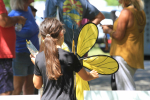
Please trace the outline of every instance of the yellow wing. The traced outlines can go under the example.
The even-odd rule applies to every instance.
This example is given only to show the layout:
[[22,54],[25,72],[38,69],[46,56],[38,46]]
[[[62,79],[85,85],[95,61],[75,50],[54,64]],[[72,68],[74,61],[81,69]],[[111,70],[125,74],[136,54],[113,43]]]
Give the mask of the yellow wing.
[[84,59],[83,60],[83,66],[91,70],[95,69],[93,70],[95,70],[100,74],[105,75],[109,75],[114,73],[117,72],[117,71],[119,67],[118,62],[116,60],[109,56],[105,55],[98,55],[94,56],[91,56]]
[[84,100],[84,93],[83,95],[84,90],[90,90],[90,88],[88,82],[83,80],[76,72],[76,96],[77,100]]
[[68,51],[69,52],[70,51],[66,43],[64,41],[61,47],[62,49]]
[[83,57],[94,45],[96,42],[98,35],[98,30],[97,26],[93,23],[88,23],[87,25],[86,23],[80,32],[79,37],[78,35],[77,48],[77,53],[79,57]]
[[[87,25],[86,23],[80,32],[79,37],[78,35],[77,48],[77,53],[79,57],[83,57],[94,45],[97,39],[98,35],[98,29],[96,25],[92,23],[87,23]],[[77,73],[76,75],[76,94],[77,100],[84,100],[84,93],[83,95],[84,90],[90,90],[90,88],[88,82],[83,80]]]
[[[88,82],[83,80],[77,73],[75,73],[76,75],[76,79],[75,77],[76,81],[75,79],[75,84],[74,88],[76,88],[76,96],[77,100],[84,100],[84,98],[83,91],[86,90],[90,90],[90,88]],[[61,48],[64,50],[69,51],[69,50],[68,46],[64,43],[63,43]],[[74,44],[74,43],[73,42],[73,44]],[[73,47],[74,49],[74,46]]]

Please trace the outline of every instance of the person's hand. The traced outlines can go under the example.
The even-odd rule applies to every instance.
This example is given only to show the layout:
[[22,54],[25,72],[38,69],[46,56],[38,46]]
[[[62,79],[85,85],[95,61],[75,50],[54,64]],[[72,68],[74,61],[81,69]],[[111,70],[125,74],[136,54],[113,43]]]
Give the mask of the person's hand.
[[21,24],[23,25],[21,26],[24,26],[26,21],[26,18],[22,17],[24,16],[19,16],[18,15],[19,19],[18,23]]
[[34,56],[31,54],[30,53],[30,57],[33,64],[35,64],[35,56]]
[[111,29],[113,29],[113,25],[106,25]]
[[98,71],[93,70],[91,71],[90,72],[90,73],[95,79],[99,77],[98,73],[96,72]]
[[106,25],[101,25],[102,28],[104,33],[109,33],[110,29],[110,27]]

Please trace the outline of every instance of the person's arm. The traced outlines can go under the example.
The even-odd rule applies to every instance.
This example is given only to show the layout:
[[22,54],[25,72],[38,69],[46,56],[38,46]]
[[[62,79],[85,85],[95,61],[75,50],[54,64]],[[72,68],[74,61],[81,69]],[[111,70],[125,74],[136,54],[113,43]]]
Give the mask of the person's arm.
[[87,72],[83,67],[78,73],[78,74],[83,80],[88,81],[95,79],[99,77],[97,71],[93,70],[91,72]]
[[13,26],[17,23],[19,23],[23,25],[23,27],[26,21],[26,19],[24,17],[20,16],[10,17],[5,14],[6,13],[1,13],[3,14],[0,14],[0,26],[3,27],[9,27]]
[[[34,86],[36,89],[40,89],[42,86],[43,85],[42,74],[37,64],[38,60],[39,62],[40,56],[39,58],[37,54],[36,59],[34,62],[35,63],[34,70],[33,82]],[[33,57],[31,54],[30,57]]]
[[35,57],[31,54],[30,53],[30,58],[33,64],[35,65]]
[[103,30],[103,32],[106,33],[110,34],[111,37],[117,40],[122,40],[124,38],[127,27],[129,27],[133,25],[132,21],[129,25],[129,20],[131,15],[132,16],[130,11],[127,9],[123,9],[125,10],[122,10],[118,20],[118,23],[116,31],[112,31],[114,30],[110,28],[109,27],[104,25],[104,27],[102,24]]
[[74,58],[72,59],[73,58],[69,58],[72,56],[68,57],[67,63],[68,62],[69,65],[72,61],[73,62],[71,66],[72,70],[76,72],[77,74],[78,72],[78,74],[83,80],[88,81],[95,79],[99,77],[97,71],[93,70],[90,72],[88,72],[84,69],[76,55],[73,54]]
[[94,16],[96,17],[92,20],[90,21],[97,25],[101,23],[100,22],[104,19],[106,18],[104,16],[100,11],[97,16]]
[[97,25],[101,23],[100,22],[104,19],[105,19],[104,15],[94,6],[87,0],[85,0],[86,5],[85,8],[86,12],[83,17],[84,18],[86,18],[90,20],[90,22],[91,22]]
[[33,82],[34,86],[36,89],[40,89],[42,87],[43,83],[42,76],[39,76],[34,74],[33,78]]
[[44,18],[51,17],[56,17],[57,7],[56,2],[57,4],[57,0],[46,0],[45,5]]

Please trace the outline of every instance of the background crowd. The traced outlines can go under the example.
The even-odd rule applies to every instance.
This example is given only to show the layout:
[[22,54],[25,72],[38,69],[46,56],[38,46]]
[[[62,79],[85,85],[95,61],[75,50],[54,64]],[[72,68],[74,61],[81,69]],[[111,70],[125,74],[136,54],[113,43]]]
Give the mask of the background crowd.
[[[77,38],[81,28],[83,27],[82,23],[84,18],[88,19],[88,21],[93,23],[97,25],[105,18],[103,14],[86,0],[71,1],[65,0],[46,0],[45,5],[44,20],[40,26],[39,30],[38,26],[35,21],[35,12],[37,11],[31,4],[35,0],[10,0],[10,4],[12,11],[8,14],[5,7],[3,0],[0,0],[0,65],[0,94],[3,95],[10,95],[8,94],[18,95],[22,93],[26,95],[29,94],[34,94],[35,88],[40,89],[43,83],[45,87],[44,92],[42,98],[63,98],[64,96],[71,100],[72,100],[74,96],[72,91],[66,93],[65,87],[69,84],[65,83],[63,85],[56,85],[61,82],[68,82],[65,79],[69,72],[66,70],[68,66],[72,65],[72,74],[75,70],[84,80],[91,80],[97,78],[97,72],[93,70],[91,73],[87,72],[82,68],[80,64],[76,63],[78,67],[74,69],[72,63],[79,61],[75,57],[71,56],[72,54],[68,52],[67,53],[59,49],[64,41],[67,45],[70,51],[72,51],[72,43],[73,31],[74,35],[75,43],[77,43]],[[143,52],[144,38],[144,30],[146,23],[146,16],[143,10],[144,5],[142,0],[118,0],[120,4],[123,8],[119,17],[115,22],[113,26],[107,25],[101,25],[103,32],[110,35],[112,40],[110,51],[110,55],[115,59],[116,59],[119,65],[119,69],[116,73],[112,75],[112,90],[136,90],[134,79],[134,75],[137,69],[144,69],[144,56]],[[30,53],[26,46],[26,40],[30,40],[37,49],[38,51],[40,47],[39,42],[39,32],[44,42],[44,53],[39,53],[36,58],[32,63]],[[15,24],[21,24],[23,28],[19,31],[15,30]],[[72,90],[73,88],[73,81],[68,79],[68,81],[71,85]],[[58,10],[59,12],[59,20],[55,19]],[[75,62],[65,63],[66,62],[72,60],[71,59]],[[67,57],[63,55],[69,55],[70,59],[66,58]],[[50,86],[52,90],[47,90]],[[47,93],[52,93],[48,97]],[[43,62],[39,61],[42,57]],[[52,88],[55,84],[56,88]],[[36,64],[34,66],[33,62]],[[55,95],[51,95],[55,93]],[[51,53],[54,52],[54,54]]]

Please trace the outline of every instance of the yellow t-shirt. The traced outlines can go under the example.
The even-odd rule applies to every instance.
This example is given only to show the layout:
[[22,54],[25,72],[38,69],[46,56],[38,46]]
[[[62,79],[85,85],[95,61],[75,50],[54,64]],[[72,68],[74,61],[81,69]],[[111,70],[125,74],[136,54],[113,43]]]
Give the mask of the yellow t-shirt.
[[[133,13],[134,17],[134,24],[131,28],[127,28],[125,35],[125,37],[120,41],[118,41],[112,38],[112,42],[110,51],[110,55],[113,56],[120,56],[126,61],[128,65],[134,68],[139,68],[144,69],[144,30],[146,23],[146,16],[144,12],[145,11],[136,11],[132,8],[126,8],[128,9]],[[117,28],[118,20],[119,18],[115,21],[113,28],[114,32]]]

